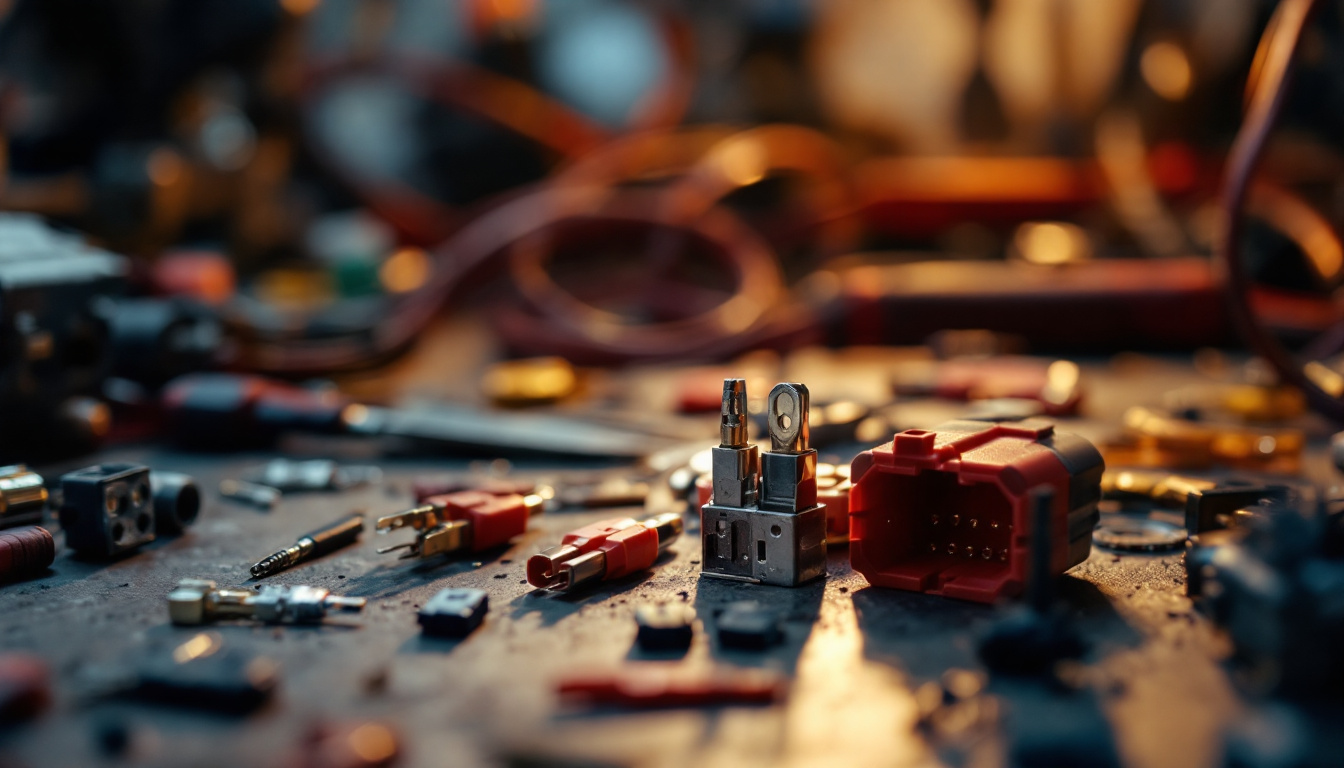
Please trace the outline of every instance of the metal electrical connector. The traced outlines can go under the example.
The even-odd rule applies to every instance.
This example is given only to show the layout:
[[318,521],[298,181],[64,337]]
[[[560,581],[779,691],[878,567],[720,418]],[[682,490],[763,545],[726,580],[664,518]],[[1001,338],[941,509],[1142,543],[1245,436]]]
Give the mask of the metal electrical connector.
[[367,602],[364,598],[351,598],[332,595],[328,590],[306,586],[289,587],[270,585],[264,586],[258,591],[236,588],[218,588],[214,581],[184,578],[168,596],[170,619],[176,625],[197,625],[228,618],[248,618],[267,623],[317,623],[322,621],[329,611],[361,612]]
[[617,578],[652,566],[660,553],[679,537],[683,530],[683,523],[679,512],[668,512],[640,521],[629,518],[606,520],[566,533],[561,544],[531,557],[527,564],[527,580],[534,587],[562,591],[568,591],[588,583]]
[[362,513],[355,513],[298,538],[294,544],[276,552],[253,565],[250,570],[253,578],[264,578],[286,569],[302,561],[314,558],[331,552],[355,542],[359,538],[364,526],[364,517]]
[[380,554],[404,549],[401,559],[421,558],[481,551],[503,545],[526,530],[528,518],[543,508],[544,500],[541,496],[512,494],[499,495],[478,491],[464,491],[426,498],[424,504],[408,510],[379,518],[375,524],[378,534],[409,527],[418,533],[412,542],[379,549]]
[[[730,421],[746,398],[743,380],[727,380],[723,391],[724,445],[714,449],[713,499],[702,507],[702,575],[783,586],[796,586],[826,573],[826,506],[817,503],[817,453],[809,445],[810,394],[804,384],[781,383],[771,391],[767,405],[767,420],[772,449],[757,457],[753,446],[747,459],[734,463],[719,457],[729,450],[742,451],[748,445],[745,424],[739,429]],[[756,471],[743,479],[743,467],[759,468],[760,487],[737,492],[743,483],[756,484]]]
[[728,506],[751,507],[757,503],[760,468],[760,458],[758,448],[750,442],[748,434],[746,383],[744,379],[725,379],[721,409],[721,444],[712,450],[712,471],[715,497],[720,503]]
[[48,499],[48,492],[42,477],[28,469],[24,464],[0,467],[0,526],[15,525],[27,522],[40,522],[41,512]]

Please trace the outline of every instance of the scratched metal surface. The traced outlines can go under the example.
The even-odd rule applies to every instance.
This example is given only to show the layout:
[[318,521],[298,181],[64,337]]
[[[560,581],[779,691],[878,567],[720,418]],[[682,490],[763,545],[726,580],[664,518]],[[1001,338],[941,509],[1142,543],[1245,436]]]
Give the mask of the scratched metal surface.
[[[384,461],[388,483],[343,494],[293,495],[270,513],[226,502],[209,491],[200,519],[188,533],[111,564],[81,563],[63,552],[44,577],[0,588],[0,646],[38,652],[51,663],[57,686],[55,707],[38,720],[0,734],[0,765],[83,766],[113,763],[98,752],[94,734],[101,724],[121,721],[133,729],[128,762],[147,766],[282,765],[309,724],[322,720],[383,719],[401,731],[406,766],[489,766],[519,752],[645,766],[803,766],[1006,765],[1011,734],[1076,733],[1102,751],[1111,738],[1123,765],[1147,768],[1220,765],[1222,734],[1253,708],[1237,695],[1218,658],[1226,649],[1183,596],[1184,576],[1180,555],[1116,555],[1100,550],[1066,576],[1060,591],[1069,613],[1093,644],[1078,692],[1066,693],[1028,682],[991,685],[1003,716],[977,740],[932,745],[914,727],[917,711],[912,689],[952,667],[978,669],[974,639],[1007,609],[871,588],[848,567],[845,548],[832,550],[829,578],[794,590],[698,579],[698,539],[685,535],[654,569],[569,598],[536,594],[523,582],[526,556],[552,545],[565,530],[628,510],[545,514],[509,549],[475,559],[413,564],[373,552],[388,540],[366,533],[358,545],[276,576],[275,583],[314,585],[370,599],[364,614],[313,627],[216,626],[226,643],[275,657],[283,667],[283,684],[274,704],[248,717],[234,718],[99,697],[97,680],[149,647],[187,638],[194,630],[169,626],[164,595],[183,576],[243,584],[251,561],[352,508],[379,515],[408,506],[410,478],[419,472],[462,468],[460,461]],[[635,713],[574,711],[558,705],[551,688],[556,676],[576,669],[609,667],[644,658],[634,646],[633,610],[640,601],[688,600],[708,626],[713,607],[739,598],[763,601],[786,612],[787,642],[763,654],[722,650],[701,630],[683,664],[764,666],[781,670],[792,678],[789,697],[777,706]],[[485,626],[460,643],[420,637],[414,610],[445,586],[473,586],[489,592],[491,608]],[[153,449],[125,449],[106,456],[194,474],[208,490],[264,456],[193,456]],[[1095,375],[1093,421],[1080,424],[1083,432],[1101,430],[1133,396],[1134,382],[1112,373]],[[1319,446],[1307,466],[1312,475],[1329,472]],[[935,409],[911,411],[910,420],[937,423]],[[1164,379],[1147,372],[1148,390]]]

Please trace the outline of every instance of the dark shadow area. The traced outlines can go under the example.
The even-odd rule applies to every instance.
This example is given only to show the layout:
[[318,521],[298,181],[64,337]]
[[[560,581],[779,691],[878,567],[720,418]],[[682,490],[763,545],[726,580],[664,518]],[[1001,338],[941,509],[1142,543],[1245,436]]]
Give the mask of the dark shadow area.
[[447,557],[439,556],[422,561],[397,559],[390,554],[384,555],[392,561],[382,565],[362,576],[350,578],[344,591],[346,595],[380,599],[394,597],[411,590],[463,573],[473,571],[490,564],[502,563],[501,557],[509,551],[509,545],[484,552],[474,553],[461,557]]
[[[1021,606],[1016,601],[995,606],[953,600],[925,594],[870,587],[852,593],[860,630],[864,637],[864,656],[903,671],[920,680],[935,679],[950,667],[977,668],[981,666],[976,650],[978,642],[994,623]],[[1056,608],[1081,635],[1091,650],[1088,657],[1096,658],[1119,648],[1137,646],[1143,636],[1117,612],[1108,597],[1091,582],[1067,575],[1058,578]]]
[[864,639],[864,657],[888,665],[921,681],[936,678],[949,668],[976,668],[979,664],[975,652],[975,640],[998,615],[994,607],[917,593],[868,586],[852,593],[859,629]]
[[[738,666],[771,668],[790,674],[795,670],[799,656],[818,618],[827,580],[820,578],[795,588],[755,584],[701,576],[693,605],[710,645],[712,656],[718,661]],[[759,651],[723,648],[718,640],[717,616],[728,604],[740,601],[754,601],[780,613],[783,642]]]
[[652,567],[620,578],[598,582],[569,593],[540,589],[536,589],[515,599],[510,603],[513,607],[510,617],[516,620],[535,612],[541,615],[544,626],[550,626],[567,616],[579,610],[582,604],[600,602],[609,598],[633,591],[636,587],[653,577],[657,568],[675,558],[675,554],[669,551],[662,551]]
[[745,703],[719,706],[651,707],[635,708],[605,705],[601,706],[588,706],[577,703],[559,708],[551,720],[558,723],[588,719],[616,720],[640,714],[661,712],[684,711],[692,711],[704,716],[706,722],[705,735],[700,743],[711,743],[721,728],[721,722],[724,712],[736,709],[766,709],[776,705],[772,703],[750,704]]
[[1117,649],[1138,646],[1144,637],[1118,613],[1110,599],[1092,582],[1065,574],[1057,580],[1057,607],[1068,616],[1069,620],[1091,647],[1090,657],[1097,658]]
[[683,659],[689,651],[689,647],[685,649],[647,650],[641,647],[637,642],[633,642],[626,656],[627,661],[677,661]]
[[436,637],[420,633],[408,638],[398,647],[397,654],[418,654],[445,655],[453,652],[456,648],[470,639],[471,635],[460,638]]
[[1096,695],[1089,691],[1071,691],[1032,680],[998,679],[992,681],[988,690],[1007,704],[1004,721],[1010,764],[1024,766],[1077,766],[1081,768],[1118,768],[1120,762],[1111,726]]
[[42,571],[15,578],[10,578],[0,582],[0,588],[16,586],[38,581],[58,576],[58,572],[54,570],[50,565]]

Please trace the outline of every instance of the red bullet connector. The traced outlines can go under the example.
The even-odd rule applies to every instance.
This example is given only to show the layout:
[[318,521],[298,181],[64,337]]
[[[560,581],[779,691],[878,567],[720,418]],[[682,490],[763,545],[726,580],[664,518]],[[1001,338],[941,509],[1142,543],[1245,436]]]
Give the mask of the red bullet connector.
[[534,587],[566,591],[587,583],[616,578],[650,567],[664,549],[682,533],[683,525],[680,513],[668,512],[642,521],[626,518],[602,521],[573,531],[565,535],[560,546],[552,548],[531,557],[527,564],[527,580]]
[[421,506],[377,519],[376,532],[383,534],[396,529],[408,527],[418,531],[412,542],[379,549],[379,554],[405,549],[402,559],[431,557],[435,555],[477,552],[503,545],[526,530],[529,516],[542,508],[542,499],[537,496],[524,496],[517,494],[498,495],[477,491],[465,491],[427,498]]

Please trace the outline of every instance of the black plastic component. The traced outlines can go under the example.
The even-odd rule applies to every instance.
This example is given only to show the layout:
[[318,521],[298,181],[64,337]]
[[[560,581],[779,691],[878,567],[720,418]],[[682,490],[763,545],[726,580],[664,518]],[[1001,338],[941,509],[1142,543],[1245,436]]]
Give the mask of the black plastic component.
[[156,539],[156,525],[150,490],[149,469],[142,465],[127,463],[108,463],[89,467],[66,474],[61,479],[63,502],[58,514],[65,533],[67,546],[81,555],[92,557],[111,557],[126,553]]
[[111,363],[105,323],[92,309],[99,298],[123,294],[130,265],[126,258],[85,245],[80,237],[51,228],[40,218],[24,214],[0,213],[0,432],[8,437],[0,447],[0,464],[10,457],[34,462],[40,456],[61,456],[92,448],[88,438],[69,417],[76,401],[98,395]]
[[467,588],[452,588],[439,591],[418,613],[418,621],[426,635],[455,638],[465,637],[481,625],[488,610],[488,595],[483,590]]
[[992,672],[1010,676],[1038,676],[1052,673],[1057,661],[1080,658],[1087,650],[1085,642],[1069,622],[1055,610],[1056,586],[1050,530],[1054,493],[1050,486],[1041,486],[1030,491],[1032,503],[1032,546],[1026,605],[997,622],[981,639],[978,650],[982,660]]
[[1058,661],[1080,658],[1086,651],[1086,645],[1080,636],[1062,617],[1026,610],[1015,612],[995,624],[981,640],[978,649],[981,659],[992,672],[1010,676],[1032,676],[1050,674]]
[[1292,499],[1292,489],[1284,485],[1256,485],[1248,483],[1235,483],[1222,487],[1189,493],[1185,508],[1186,528],[1191,536],[1209,530],[1230,527],[1232,515],[1239,509],[1256,505],[1263,501],[1274,503],[1283,503]]
[[139,666],[137,673],[138,683],[133,692],[137,697],[175,707],[182,706],[234,714],[243,714],[257,710],[271,699],[280,681],[278,664],[268,657],[256,656],[235,648],[223,648],[185,661],[178,661],[176,652],[165,652],[153,655]]
[[1214,560],[1221,548],[1238,543],[1248,532],[1244,527],[1243,528],[1218,529],[1190,536],[1185,544],[1186,592],[1198,608],[1210,608],[1209,604],[1202,600],[1204,596],[1203,583],[1205,572],[1212,573],[1215,567]]
[[224,335],[222,324],[215,310],[202,304],[181,298],[136,298],[102,302],[96,309],[106,323],[112,354],[112,374],[148,387],[157,388],[175,377],[212,367],[213,359]]
[[182,473],[153,471],[149,477],[157,533],[167,535],[179,534],[189,525],[195,522],[201,506],[201,495],[198,487],[192,477]]
[[301,536],[300,541],[305,539],[313,541],[312,550],[308,557],[318,557],[340,549],[357,541],[364,528],[364,518],[362,514],[356,513]]
[[305,389],[258,377],[215,373],[199,373],[178,377],[165,386],[162,399],[172,433],[179,443],[188,447],[216,450],[267,445],[283,432],[291,430],[333,434],[342,430],[340,416],[346,402],[329,391]]
[[636,608],[635,619],[638,626],[636,641],[644,651],[686,651],[692,643],[694,634],[695,611],[683,602],[642,604]]
[[[1344,659],[1339,652],[1344,640],[1344,560],[1328,548],[1335,517],[1316,510],[1305,512],[1289,506],[1269,506],[1263,514],[1253,515],[1239,525],[1244,534],[1228,538],[1213,555],[1198,557],[1200,606],[1232,641],[1234,679],[1251,692],[1305,698],[1320,697],[1337,702],[1344,687]],[[1209,533],[1200,534],[1201,545],[1208,546]]]
[[782,642],[783,636],[780,624],[781,620],[778,613],[753,601],[745,601],[728,604],[717,618],[716,625],[720,645],[726,648],[760,651]]

